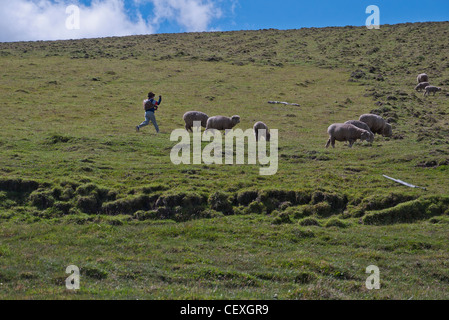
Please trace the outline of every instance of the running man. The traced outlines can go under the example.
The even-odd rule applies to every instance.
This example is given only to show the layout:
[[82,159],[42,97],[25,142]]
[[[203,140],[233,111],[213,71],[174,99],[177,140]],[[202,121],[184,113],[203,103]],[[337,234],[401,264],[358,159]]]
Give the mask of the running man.
[[148,99],[143,100],[143,107],[145,111],[145,121],[143,121],[140,125],[136,126],[136,131],[139,132],[140,128],[149,125],[150,120],[151,121],[155,128],[157,133],[159,133],[159,128],[154,114],[158,107],[161,103],[162,99],[161,95],[159,95],[159,100],[157,101],[154,99],[155,95],[153,92],[149,92],[148,95]]

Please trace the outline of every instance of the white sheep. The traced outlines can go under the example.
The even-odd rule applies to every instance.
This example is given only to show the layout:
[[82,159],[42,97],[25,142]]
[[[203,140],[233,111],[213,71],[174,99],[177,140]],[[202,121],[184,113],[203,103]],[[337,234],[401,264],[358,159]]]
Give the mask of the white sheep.
[[434,96],[435,94],[435,93],[442,90],[440,87],[431,86],[427,86],[425,89],[424,96],[426,96],[430,94],[432,91]]
[[240,116],[236,115],[235,115],[231,117],[221,116],[215,116],[208,118],[206,126],[206,130],[213,129],[220,130],[224,130],[231,129],[240,122]]
[[344,123],[346,124],[351,124],[361,129],[366,130],[372,133],[370,128],[366,123],[359,120],[349,120]]
[[421,75],[420,73],[417,77],[417,80],[418,84],[422,82],[428,82],[429,80],[429,78],[427,74],[423,73]]
[[360,139],[361,141],[365,140],[371,142],[374,135],[368,131],[359,128],[351,124],[336,123],[329,126],[327,131],[329,135],[329,138],[325,146],[327,149],[331,144],[334,149],[335,147],[335,141],[346,141],[349,143],[349,147],[353,147],[352,146],[356,140]]
[[415,88],[416,91],[422,91],[422,89],[424,89],[431,84],[428,83],[430,82],[422,82],[418,84]]
[[369,128],[370,128],[372,133],[377,134],[381,134],[386,137],[391,137],[392,135],[392,128],[390,124],[386,122],[383,118],[377,115],[373,114],[364,114],[360,116],[359,120],[367,124]]
[[183,119],[185,123],[185,127],[187,131],[194,132],[192,131],[193,123],[194,121],[198,121],[201,122],[201,126],[205,128],[207,124],[208,116],[208,115],[202,112],[196,111],[188,111],[190,112],[186,112],[183,116]]
[[[270,136],[271,136],[268,128],[266,124],[260,121],[258,122],[256,122],[253,127],[255,136],[256,137],[256,141],[260,141],[259,140],[262,135],[264,137],[266,141],[270,141]],[[262,131],[260,137],[259,134],[259,130],[265,130],[265,134],[262,134]]]

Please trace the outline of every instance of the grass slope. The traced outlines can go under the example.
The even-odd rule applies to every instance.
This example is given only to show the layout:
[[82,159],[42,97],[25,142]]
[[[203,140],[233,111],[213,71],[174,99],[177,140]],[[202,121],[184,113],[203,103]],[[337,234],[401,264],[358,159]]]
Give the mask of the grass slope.
[[[447,238],[449,141],[448,123],[449,47],[442,36],[448,32],[449,22],[383,26],[379,31],[352,27],[336,28],[173,34],[46,42],[0,43],[0,125],[0,277],[2,298],[234,298],[287,299],[448,298]],[[279,132],[279,169],[275,176],[259,176],[259,165],[173,165],[170,160],[170,132],[183,126],[182,113],[196,109],[210,114],[241,115],[240,129],[247,129],[260,119]],[[372,146],[359,142],[351,149],[338,142],[335,149],[325,149],[328,124],[350,120],[370,111],[381,115],[393,124],[393,138],[377,137]],[[133,128],[143,120],[141,102],[149,90],[164,96],[157,117],[162,132],[157,136],[150,125],[137,134]],[[85,283],[75,295],[64,290],[65,266],[79,264]],[[427,98],[414,91],[417,73],[428,72],[432,84],[443,87],[443,91]],[[374,292],[364,289],[365,269],[371,263],[381,267],[382,290]],[[383,173],[428,189],[410,189],[381,177]],[[300,107],[268,104],[269,99],[299,103]]]

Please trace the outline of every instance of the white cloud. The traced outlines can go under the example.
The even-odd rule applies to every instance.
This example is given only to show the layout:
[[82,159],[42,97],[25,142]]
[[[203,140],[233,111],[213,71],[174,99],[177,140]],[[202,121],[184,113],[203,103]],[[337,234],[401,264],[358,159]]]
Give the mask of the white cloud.
[[[216,5],[224,0],[134,0],[134,9],[125,8],[124,0],[93,0],[89,6],[84,5],[78,0],[0,0],[0,41],[56,40],[128,35],[139,34],[148,34],[157,32],[162,23],[166,22],[178,25],[182,31],[209,31],[211,23],[222,16],[222,10]],[[67,20],[73,21],[73,16],[66,12],[67,7],[74,4],[79,7],[79,29],[73,29],[67,28]],[[139,9],[146,4],[152,4],[152,12],[147,16],[143,16]]]
[[216,7],[212,1],[194,0],[147,0],[154,5],[154,14],[151,18],[152,23],[157,26],[165,20],[174,21],[188,32],[199,31],[207,31],[212,20],[216,19],[221,17],[222,13],[220,9]]
[[120,36],[136,34],[145,34],[157,32],[153,26],[144,20],[139,13],[136,14],[137,18],[134,22],[128,16],[125,9],[123,0],[109,0],[105,1],[97,0],[92,1],[91,6],[85,6],[78,3],[79,10],[79,29],[73,29],[67,28],[66,23],[67,19],[71,19],[70,12],[66,14],[66,9],[69,5],[74,4],[74,1],[61,0],[57,1],[41,0],[0,0],[1,7],[0,14],[0,41],[56,40],[61,39],[69,39],[114,36]]

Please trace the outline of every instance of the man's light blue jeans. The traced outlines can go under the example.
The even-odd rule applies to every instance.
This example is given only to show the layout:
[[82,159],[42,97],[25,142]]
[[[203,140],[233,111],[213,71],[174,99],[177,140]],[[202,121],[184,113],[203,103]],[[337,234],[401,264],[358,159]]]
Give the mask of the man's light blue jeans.
[[155,117],[154,112],[150,111],[146,111],[145,114],[145,121],[143,122],[138,126],[140,128],[149,125],[150,120],[154,126],[156,130],[156,132],[159,132],[159,128]]

